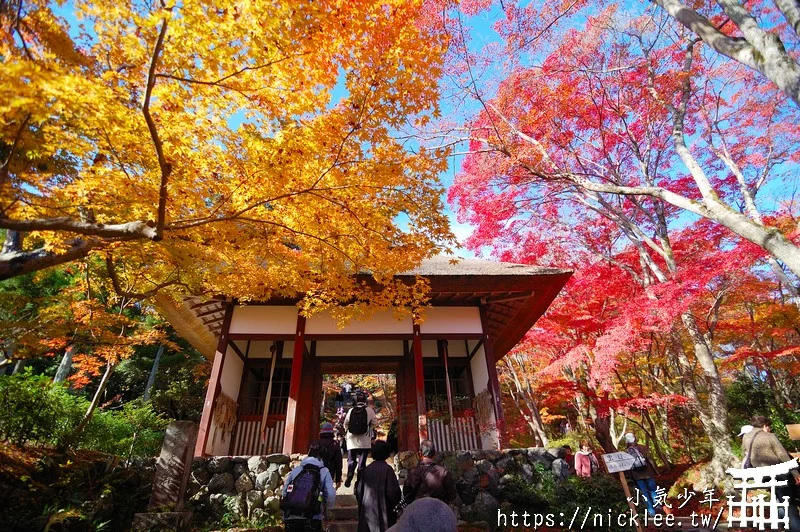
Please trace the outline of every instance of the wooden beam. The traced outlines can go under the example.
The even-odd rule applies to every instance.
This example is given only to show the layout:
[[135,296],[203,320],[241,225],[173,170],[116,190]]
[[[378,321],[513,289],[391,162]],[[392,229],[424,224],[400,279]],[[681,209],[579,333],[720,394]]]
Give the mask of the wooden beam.
[[245,361],[247,357],[235,343],[235,342],[231,340],[230,339],[228,344],[239,357],[242,361]]
[[415,323],[413,326],[413,339],[412,344],[414,364],[414,377],[418,424],[419,428],[419,442],[428,438],[427,421],[427,412],[424,383],[423,355],[422,350],[422,342],[419,325]]
[[210,310],[203,311],[199,313],[195,313],[198,318],[202,318],[211,315],[219,313],[224,313],[226,307],[215,304],[214,308]]
[[484,348],[485,358],[489,380],[488,387],[492,396],[495,415],[496,424],[501,440],[504,433],[505,427],[505,421],[502,406],[502,399],[496,367],[496,360],[493,349],[492,340],[487,331],[487,325],[486,307],[482,305],[480,308],[480,314],[485,333],[484,340]]
[[290,334],[261,334],[239,333],[231,333],[227,336],[232,340],[266,341],[289,341],[294,339],[296,335]]
[[472,359],[483,344],[484,342],[483,338],[477,342],[477,343],[475,347],[469,353],[467,358],[471,363],[471,359]]
[[204,456],[211,425],[213,411],[217,397],[221,391],[221,375],[223,368],[229,340],[227,336],[230,326],[233,308],[233,304],[229,302],[226,306],[225,316],[222,326],[222,333],[219,338],[216,351],[213,362],[211,375],[206,393],[206,397],[199,427],[195,450],[195,456]]
[[295,448],[295,435],[298,424],[304,421],[298,419],[298,406],[301,384],[305,344],[304,334],[306,321],[304,317],[298,313],[292,362],[291,376],[288,401],[286,423],[283,447],[283,453],[289,455],[299,451]]

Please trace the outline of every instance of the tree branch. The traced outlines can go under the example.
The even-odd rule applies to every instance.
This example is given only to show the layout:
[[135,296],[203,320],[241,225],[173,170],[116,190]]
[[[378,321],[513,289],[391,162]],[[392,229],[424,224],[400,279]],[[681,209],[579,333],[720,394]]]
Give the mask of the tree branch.
[[150,112],[150,102],[156,78],[155,73],[158,61],[163,45],[164,38],[167,30],[167,19],[165,18],[162,22],[157,41],[153,53],[148,73],[147,87],[142,110],[157,154],[159,166],[161,170],[161,179],[159,191],[159,199],[156,224],[156,235],[154,241],[162,240],[166,216],[167,186],[172,169],[172,165],[166,159],[163,149],[163,144],[160,138],[153,118]]
[[100,246],[100,242],[92,240],[75,239],[67,242],[70,247],[66,252],[60,254],[42,249],[31,251],[21,251],[9,252],[0,254],[0,280],[3,280],[73,261],[87,256],[91,250]]

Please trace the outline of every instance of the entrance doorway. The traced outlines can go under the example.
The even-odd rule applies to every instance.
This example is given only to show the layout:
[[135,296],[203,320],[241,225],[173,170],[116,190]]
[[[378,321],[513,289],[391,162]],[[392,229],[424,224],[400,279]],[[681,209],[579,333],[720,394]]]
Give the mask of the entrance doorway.
[[363,393],[367,396],[367,405],[374,409],[378,421],[372,438],[386,440],[392,447],[394,452],[398,451],[397,407],[397,375],[393,373],[348,373],[340,369],[339,372],[323,373],[322,384],[322,398],[320,404],[320,421],[333,423],[337,440],[344,438],[344,429],[343,425],[346,414],[355,404],[356,394]]

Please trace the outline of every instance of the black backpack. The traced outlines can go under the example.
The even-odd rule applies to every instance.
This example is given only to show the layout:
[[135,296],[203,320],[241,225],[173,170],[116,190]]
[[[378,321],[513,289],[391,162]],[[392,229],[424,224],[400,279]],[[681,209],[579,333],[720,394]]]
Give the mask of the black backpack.
[[348,431],[355,435],[363,435],[367,433],[368,429],[368,418],[367,411],[365,406],[356,406],[351,410]]
[[321,512],[321,502],[320,498],[321,476],[319,467],[311,464],[306,464],[287,486],[286,495],[281,501],[281,509],[291,515],[306,517],[310,519]]

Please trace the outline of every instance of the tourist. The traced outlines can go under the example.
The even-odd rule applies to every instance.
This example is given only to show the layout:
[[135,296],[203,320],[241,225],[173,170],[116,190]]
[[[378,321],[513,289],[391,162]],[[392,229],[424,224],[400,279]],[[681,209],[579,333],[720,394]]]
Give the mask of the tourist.
[[[753,425],[747,424],[742,426],[739,433],[736,437],[742,437],[747,434],[753,431]],[[743,446],[744,454],[742,465],[742,469],[750,467],[749,464],[749,457],[746,449]]]
[[599,470],[599,464],[597,459],[591,449],[590,442],[587,440],[580,441],[581,449],[575,454],[574,465],[576,473],[578,476],[586,478],[590,477]]
[[282,492],[281,508],[284,512],[284,520],[285,530],[292,532],[321,531],[323,516],[326,509],[334,507],[336,494],[330,472],[321,459],[322,455],[322,447],[316,442],[311,444],[306,458],[290,472],[285,481]]
[[401,499],[401,490],[393,468],[386,461],[392,453],[389,444],[382,440],[376,440],[372,448],[372,454],[373,462],[360,473],[356,482],[355,492],[359,507],[358,532],[384,532],[391,526],[397,521],[396,508]]
[[[743,436],[743,447],[746,451],[750,467],[761,467],[779,464],[793,459],[785,449],[776,436],[771,431],[771,423],[765,416],[757,415],[751,418],[752,430]],[[788,479],[789,475],[778,475],[775,480],[787,481],[787,485],[775,487],[776,496],[779,502],[784,497],[790,497],[789,512],[789,530],[800,530],[800,517],[796,506],[792,501],[792,497],[794,485],[800,484],[800,472],[796,469],[792,469],[790,473],[793,479]],[[783,517],[783,510],[779,508],[779,516]]]
[[415,469],[410,471],[403,488],[403,500],[407,503],[427,496],[437,498],[448,504],[454,501],[457,495],[454,478],[448,470],[434,461],[437,452],[432,442],[424,439],[420,444],[420,452],[422,459]]
[[574,475],[576,471],[574,465],[574,457],[571,446],[567,445],[562,445],[563,454],[563,458],[568,465],[570,475]]
[[636,443],[636,436],[630,432],[625,434],[625,440],[627,445],[626,452],[635,458],[635,462],[631,471],[631,475],[637,485],[639,491],[645,501],[649,515],[655,515],[659,500],[656,493],[658,488],[655,478],[658,474],[658,470],[653,461],[647,448]]
[[334,429],[335,431],[335,436],[339,443],[341,448],[342,453],[345,453],[347,451],[346,440],[346,430],[344,427],[344,422],[346,415],[346,413],[343,407],[340,407],[337,411],[337,418]]
[[348,456],[348,467],[345,487],[350,487],[357,467],[359,475],[364,468],[371,445],[371,431],[377,422],[377,417],[373,409],[366,405],[366,395],[360,391],[356,393],[356,405],[348,411],[344,421],[344,427],[346,431],[346,441]]
[[397,524],[391,527],[387,532],[456,532],[458,528],[456,516],[449,506],[436,498],[425,497],[412,502],[407,506],[398,520]]
[[320,432],[320,438],[319,443],[322,449],[322,458],[325,465],[331,474],[337,490],[341,485],[342,477],[342,461],[343,457],[340,445],[334,439],[334,429],[332,423],[326,422],[322,425]]

